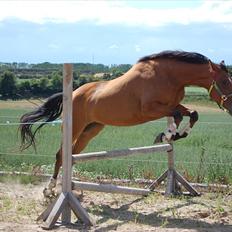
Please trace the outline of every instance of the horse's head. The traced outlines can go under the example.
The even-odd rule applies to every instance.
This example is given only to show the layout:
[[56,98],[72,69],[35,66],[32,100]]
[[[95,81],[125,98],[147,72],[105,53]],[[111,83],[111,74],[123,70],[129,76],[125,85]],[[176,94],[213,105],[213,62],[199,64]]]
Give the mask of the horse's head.
[[210,71],[212,75],[212,81],[211,85],[209,89],[209,94],[212,99],[216,101],[220,108],[228,112],[232,115],[232,80],[226,67],[224,61],[222,61],[219,65],[215,64],[210,61],[209,60]]

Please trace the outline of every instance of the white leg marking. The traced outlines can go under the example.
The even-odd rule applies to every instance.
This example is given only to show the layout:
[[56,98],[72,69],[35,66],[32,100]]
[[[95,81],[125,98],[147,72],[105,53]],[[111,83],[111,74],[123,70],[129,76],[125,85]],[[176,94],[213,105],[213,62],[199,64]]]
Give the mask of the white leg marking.
[[163,139],[162,137],[163,142],[167,142],[170,141],[172,136],[175,135],[176,135],[177,127],[174,120],[174,117],[167,117],[167,129],[165,133],[164,133],[165,135]]
[[55,179],[52,177],[51,177],[48,185],[48,189],[53,189],[56,185],[57,179]]
[[45,197],[49,197],[53,195],[53,189],[55,188],[57,180],[51,177],[47,186],[44,188],[43,193]]
[[180,129],[179,134],[181,136],[185,133],[189,134],[191,131],[190,122],[188,122],[184,127]]

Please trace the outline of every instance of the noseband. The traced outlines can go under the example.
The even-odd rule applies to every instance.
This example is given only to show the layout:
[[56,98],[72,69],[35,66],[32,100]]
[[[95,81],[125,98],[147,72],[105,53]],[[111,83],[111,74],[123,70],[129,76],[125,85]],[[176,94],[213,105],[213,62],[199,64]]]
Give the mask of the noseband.
[[224,102],[228,100],[228,98],[232,97],[232,93],[231,93],[227,95],[223,94],[223,93],[220,89],[218,85],[215,80],[213,80],[208,92],[209,92],[209,96],[210,96],[213,89],[217,90],[216,91],[220,97],[221,99],[219,104],[218,102],[219,107],[223,110],[227,112],[229,111],[227,109],[226,110],[224,106]]

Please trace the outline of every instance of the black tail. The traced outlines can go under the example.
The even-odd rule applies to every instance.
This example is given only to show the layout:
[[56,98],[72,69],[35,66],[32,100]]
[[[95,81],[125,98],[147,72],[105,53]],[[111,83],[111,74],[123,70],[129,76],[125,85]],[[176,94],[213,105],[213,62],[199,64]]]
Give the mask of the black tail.
[[[25,114],[21,117],[20,122],[22,123],[19,128],[19,129],[21,133],[21,150],[25,150],[26,149],[32,145],[35,149],[35,136],[39,129],[40,129],[48,122],[50,122],[56,119],[61,115],[62,111],[62,104],[63,94],[61,93],[57,93],[48,98],[48,100],[42,105],[33,111]],[[33,124],[38,121],[42,121],[42,122],[33,132],[32,128]]]

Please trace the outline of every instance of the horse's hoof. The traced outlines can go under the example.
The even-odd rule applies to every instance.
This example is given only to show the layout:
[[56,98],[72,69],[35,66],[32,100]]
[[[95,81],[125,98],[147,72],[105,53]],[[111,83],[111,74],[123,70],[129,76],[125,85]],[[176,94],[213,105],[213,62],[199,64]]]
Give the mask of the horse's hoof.
[[163,141],[163,139],[165,135],[164,133],[161,133],[155,138],[154,143],[154,144],[158,143],[162,143]]
[[47,188],[50,189],[52,189],[56,187],[57,179],[54,179],[52,176],[52,179],[51,177]]
[[181,135],[178,133],[177,132],[173,139],[174,141],[184,138],[188,136],[188,134],[189,133],[185,132]]
[[62,184],[60,183],[59,182],[53,190],[53,194],[56,196],[58,196],[62,191]]
[[52,190],[48,188],[44,188],[43,193],[44,197],[47,198],[51,198],[49,197],[53,196],[53,191]]

